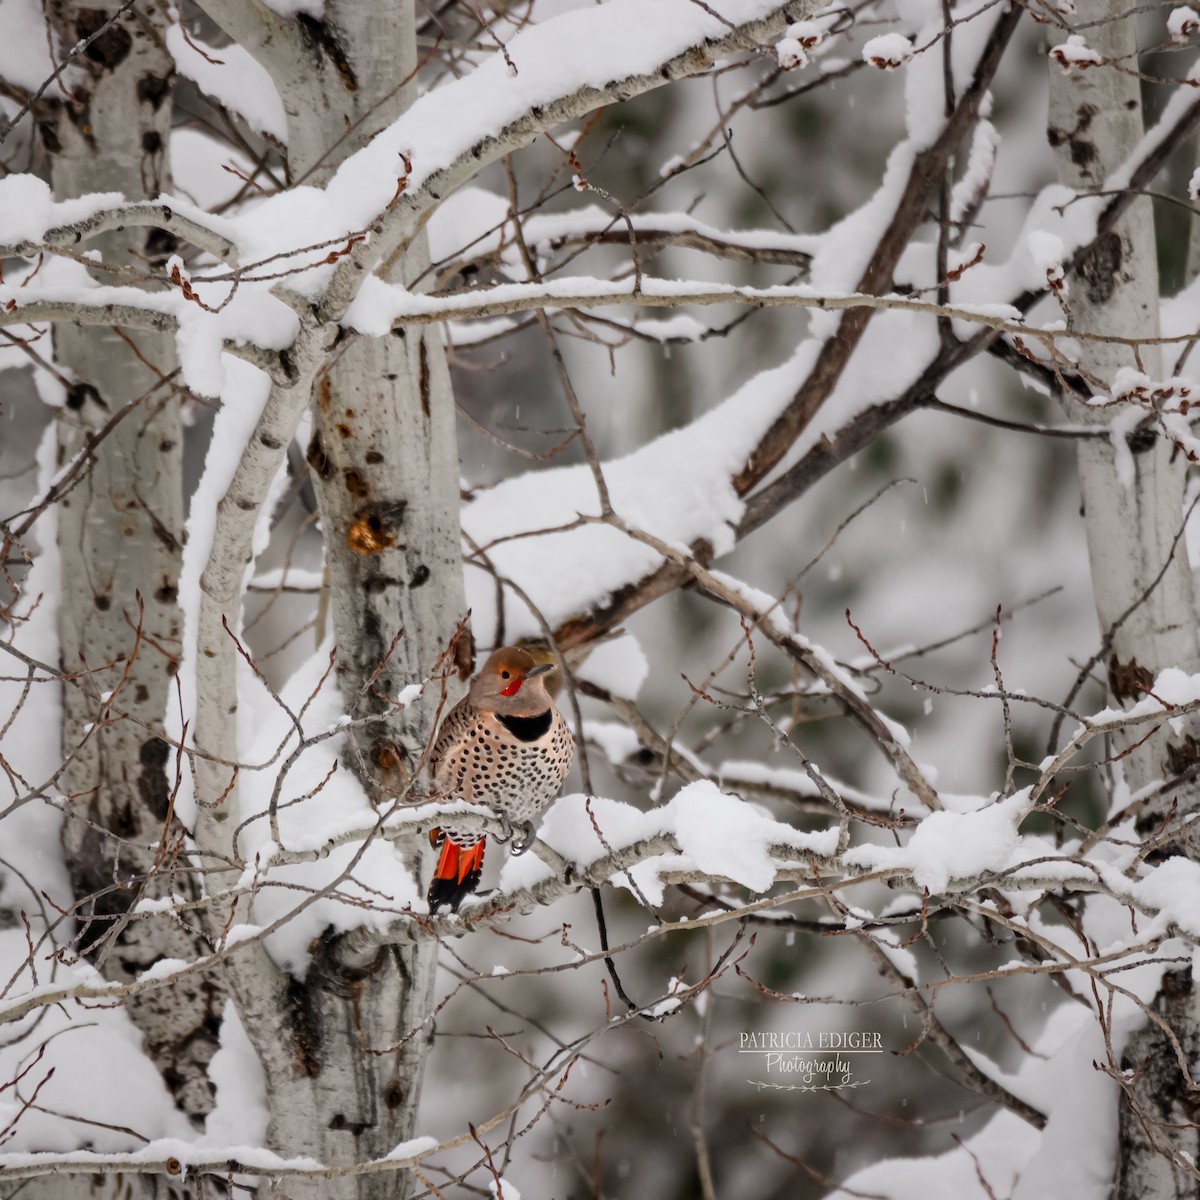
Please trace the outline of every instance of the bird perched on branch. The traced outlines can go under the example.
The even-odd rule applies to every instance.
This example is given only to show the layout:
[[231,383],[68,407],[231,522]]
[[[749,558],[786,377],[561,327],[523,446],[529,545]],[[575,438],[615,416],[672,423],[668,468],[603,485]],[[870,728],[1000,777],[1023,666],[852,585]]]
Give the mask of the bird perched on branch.
[[[506,646],[492,653],[471,685],[467,696],[452,709],[441,726],[432,752],[431,771],[437,799],[460,799],[492,809],[509,828],[522,828],[522,843],[514,843],[515,853],[527,849],[533,838],[533,821],[555,797],[570,766],[574,747],[570,730],[550,698],[546,677],[555,664],[537,661],[526,649]],[[430,841],[441,850],[428,893],[430,913],[445,903],[456,911],[463,899],[479,886],[486,836],[446,827],[430,831]]]

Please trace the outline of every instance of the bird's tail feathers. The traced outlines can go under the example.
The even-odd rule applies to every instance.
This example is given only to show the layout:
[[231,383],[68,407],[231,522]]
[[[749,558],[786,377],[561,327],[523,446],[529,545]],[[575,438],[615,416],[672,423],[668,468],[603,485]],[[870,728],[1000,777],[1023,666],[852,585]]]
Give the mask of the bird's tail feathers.
[[485,846],[485,838],[468,847],[460,846],[441,829],[430,830],[431,845],[441,850],[428,893],[429,911],[434,914],[441,905],[448,904],[452,911],[456,911],[464,898],[475,891],[481,879]]

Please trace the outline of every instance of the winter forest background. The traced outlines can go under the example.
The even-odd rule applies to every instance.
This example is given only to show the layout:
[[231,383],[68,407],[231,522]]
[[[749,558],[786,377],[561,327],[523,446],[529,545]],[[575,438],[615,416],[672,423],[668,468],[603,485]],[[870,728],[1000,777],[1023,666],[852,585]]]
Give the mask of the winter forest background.
[[[439,0],[0,0],[0,1195],[7,1197],[730,1197],[1197,1197],[1197,1165],[1200,673],[1193,571],[1200,549],[1191,409],[1200,386],[1196,11],[1120,0],[710,0]],[[429,738],[488,648],[517,641],[558,662],[577,763],[527,855],[492,844],[479,899],[428,915]],[[789,1074],[744,1051],[747,1034],[876,1035],[880,1049],[830,1076]],[[483,811],[456,820],[500,832]]]

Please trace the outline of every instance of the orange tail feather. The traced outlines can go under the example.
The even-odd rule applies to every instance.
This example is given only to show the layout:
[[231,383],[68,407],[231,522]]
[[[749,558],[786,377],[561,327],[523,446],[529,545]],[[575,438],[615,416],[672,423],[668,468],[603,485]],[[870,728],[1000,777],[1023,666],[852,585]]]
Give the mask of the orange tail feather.
[[442,904],[449,904],[452,911],[456,911],[464,898],[475,890],[480,882],[484,857],[485,839],[481,840],[473,846],[465,848],[457,845],[447,834],[441,844],[441,850],[428,893],[429,910],[433,914]]

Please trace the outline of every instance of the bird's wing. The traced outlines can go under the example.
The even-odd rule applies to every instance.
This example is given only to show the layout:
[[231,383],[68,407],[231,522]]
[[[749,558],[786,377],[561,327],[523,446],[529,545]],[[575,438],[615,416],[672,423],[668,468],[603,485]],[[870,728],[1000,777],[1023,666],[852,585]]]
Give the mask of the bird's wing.
[[478,715],[465,696],[450,712],[442,723],[432,751],[430,769],[434,786],[441,799],[462,799],[473,800],[472,796],[463,795],[463,788],[460,777],[470,749],[470,740],[466,735]]
[[558,755],[559,771],[559,786],[567,775],[574,756],[575,744],[571,728],[556,707],[555,711],[556,719],[551,731],[552,746]]

